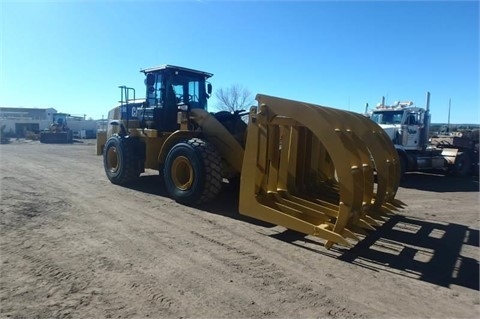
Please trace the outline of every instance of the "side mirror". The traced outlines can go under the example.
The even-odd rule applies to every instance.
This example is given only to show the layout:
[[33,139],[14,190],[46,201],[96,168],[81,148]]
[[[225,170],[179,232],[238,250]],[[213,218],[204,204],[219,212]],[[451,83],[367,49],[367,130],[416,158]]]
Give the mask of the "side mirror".
[[208,95],[211,95],[212,91],[212,85],[213,84],[209,83],[207,85],[207,91]]
[[153,86],[155,83],[155,75],[151,73],[149,73],[146,75],[145,84],[147,86]]

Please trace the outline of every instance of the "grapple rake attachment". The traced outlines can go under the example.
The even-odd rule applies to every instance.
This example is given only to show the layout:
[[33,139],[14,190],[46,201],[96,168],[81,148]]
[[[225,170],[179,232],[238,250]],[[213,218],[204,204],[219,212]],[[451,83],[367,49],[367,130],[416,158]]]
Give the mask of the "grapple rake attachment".
[[400,168],[398,156],[390,139],[378,125],[361,115],[337,109],[263,95],[257,95],[258,107],[251,107],[248,133],[242,169],[240,193],[240,213],[249,216],[307,234],[317,236],[326,240],[325,246],[329,248],[335,243],[346,246],[351,246],[347,238],[359,240],[355,233],[365,234],[365,229],[373,229],[400,204],[394,198],[400,181]]

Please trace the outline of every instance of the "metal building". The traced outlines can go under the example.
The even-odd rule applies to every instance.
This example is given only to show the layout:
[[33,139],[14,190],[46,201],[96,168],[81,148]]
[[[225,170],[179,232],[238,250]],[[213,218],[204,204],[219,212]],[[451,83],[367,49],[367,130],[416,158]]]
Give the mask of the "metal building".
[[40,131],[48,128],[52,122],[53,114],[57,112],[55,108],[32,108],[10,107],[0,107],[0,125],[5,125],[4,132],[7,136],[14,137],[19,137],[21,138],[26,136],[29,131],[36,134]]
[[[58,112],[53,108],[34,108],[12,107],[0,107],[0,126],[5,125],[4,132],[5,136],[10,137],[24,138],[31,134],[39,134],[40,131],[49,129],[50,126],[53,120],[53,114]],[[67,125],[72,130],[74,137],[81,138],[95,138],[97,129],[97,121],[93,120],[87,120],[82,116],[69,116],[67,119]]]

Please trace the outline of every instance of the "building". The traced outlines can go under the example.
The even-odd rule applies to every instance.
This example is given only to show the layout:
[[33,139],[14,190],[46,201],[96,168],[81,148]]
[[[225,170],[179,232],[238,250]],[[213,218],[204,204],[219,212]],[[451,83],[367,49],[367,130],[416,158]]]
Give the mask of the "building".
[[[43,130],[48,130],[53,121],[53,114],[57,113],[57,110],[53,108],[32,108],[10,107],[0,107],[0,126],[5,125],[4,132],[5,136],[23,138],[30,134],[37,134]],[[97,126],[97,121],[93,120],[85,120],[84,117],[74,116],[69,116],[67,119],[67,125],[73,132],[74,136],[82,138],[93,138],[96,136]]]
[[41,130],[48,129],[53,119],[53,114],[57,112],[55,108],[30,108],[8,107],[0,107],[0,125],[5,125],[4,134],[11,137],[25,137],[28,132],[38,133]]

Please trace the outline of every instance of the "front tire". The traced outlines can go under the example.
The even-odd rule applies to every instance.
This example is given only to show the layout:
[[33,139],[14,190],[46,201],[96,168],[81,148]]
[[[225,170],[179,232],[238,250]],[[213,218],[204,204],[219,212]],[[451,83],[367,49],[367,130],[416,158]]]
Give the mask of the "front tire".
[[127,185],[137,180],[140,174],[140,168],[138,154],[135,153],[139,150],[134,144],[139,142],[132,138],[127,137],[125,138],[115,135],[109,138],[106,143],[103,152],[104,169],[108,178],[113,184],[120,185]]
[[173,199],[182,204],[191,206],[206,203],[216,197],[220,191],[222,186],[221,163],[221,158],[213,146],[198,138],[194,138],[187,141],[181,142],[172,147],[166,158],[164,168],[164,179],[166,188]]

